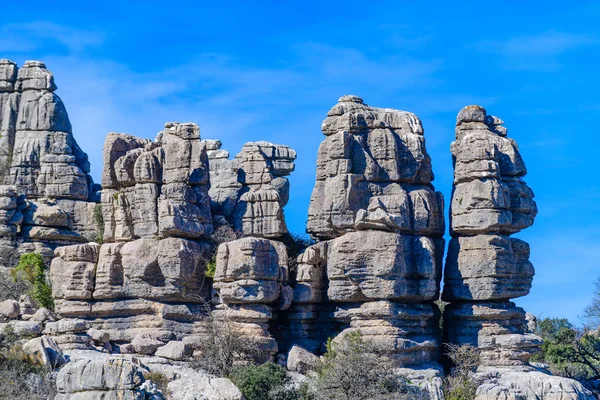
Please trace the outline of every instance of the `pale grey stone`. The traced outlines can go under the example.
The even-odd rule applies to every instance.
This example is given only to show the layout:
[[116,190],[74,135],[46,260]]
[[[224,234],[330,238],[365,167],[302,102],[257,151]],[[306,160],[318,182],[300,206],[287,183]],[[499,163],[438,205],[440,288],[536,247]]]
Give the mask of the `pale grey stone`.
[[191,349],[186,343],[179,341],[170,341],[165,345],[158,348],[155,353],[156,356],[166,358],[172,360],[181,361],[185,359],[191,355]]
[[319,357],[318,357],[300,346],[294,345],[290,350],[287,355],[287,366],[288,370],[300,373],[305,375],[310,371],[315,371],[321,363]]
[[22,346],[23,352],[33,357],[38,362],[53,369],[57,369],[64,365],[67,361],[61,349],[51,337],[46,336],[42,336],[30,340]]
[[8,320],[17,319],[20,314],[20,307],[18,301],[11,299],[10,299],[0,302],[0,322],[4,322]]

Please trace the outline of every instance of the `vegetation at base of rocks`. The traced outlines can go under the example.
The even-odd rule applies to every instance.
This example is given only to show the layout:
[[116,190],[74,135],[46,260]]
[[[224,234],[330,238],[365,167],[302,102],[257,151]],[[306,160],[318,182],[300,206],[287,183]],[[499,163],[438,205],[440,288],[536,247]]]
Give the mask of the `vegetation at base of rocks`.
[[285,368],[271,362],[268,362],[261,365],[238,366],[234,368],[229,376],[231,380],[240,390],[243,394],[246,400],[302,400],[301,394],[293,387],[291,378]]
[[0,271],[0,302],[5,300],[12,299],[19,299],[23,295],[27,294],[31,287],[30,283],[23,279],[18,279],[16,280],[11,278],[12,273],[12,268],[2,268]]
[[586,329],[576,329],[567,319],[557,318],[546,318],[538,321],[536,334],[544,339],[540,353],[532,357],[532,361],[544,362],[548,364],[553,374],[567,377],[579,380],[583,382],[600,379],[600,338],[597,331]]
[[16,267],[11,270],[11,274],[14,282],[24,280],[31,286],[27,292],[39,307],[43,307],[54,310],[54,302],[52,298],[52,290],[46,279],[44,261],[41,255],[37,253],[29,253],[21,255]]
[[161,391],[164,395],[168,393],[168,387],[169,379],[163,374],[159,372],[147,372],[144,374],[144,378],[149,381],[150,381],[156,385],[157,389]]
[[17,337],[10,326],[6,326],[1,334],[0,347],[0,399],[23,400],[38,400],[53,399],[56,393],[55,386],[55,376],[48,367],[42,365],[42,361],[33,356],[24,353],[21,348],[17,343]]
[[95,204],[93,211],[93,217],[96,227],[97,234],[93,241],[103,245],[103,241],[105,225],[103,216],[102,212],[102,208],[101,204]]
[[597,278],[594,282],[594,292],[591,303],[587,306],[584,312],[584,317],[589,325],[596,328],[600,325],[600,278]]
[[206,330],[206,339],[201,342],[199,351],[200,355],[191,361],[191,367],[200,370],[213,374],[220,377],[225,377],[231,374],[235,366],[240,365],[248,365],[257,364],[265,359],[265,355],[263,351],[258,348],[257,344],[250,341],[237,330],[232,322],[225,318],[217,320],[210,312],[210,310],[207,305]]
[[346,335],[341,341],[328,340],[327,351],[323,358],[324,362],[308,385],[304,398],[314,400],[326,400],[407,399],[429,399],[428,393],[410,384],[406,380],[395,373],[395,365],[389,357],[372,343],[364,339],[358,331]]
[[449,373],[444,380],[444,396],[445,400],[471,400],[475,399],[477,389],[481,382],[473,376],[479,364],[479,352],[477,348],[469,345],[458,346],[458,345],[447,344],[446,356],[453,365]]

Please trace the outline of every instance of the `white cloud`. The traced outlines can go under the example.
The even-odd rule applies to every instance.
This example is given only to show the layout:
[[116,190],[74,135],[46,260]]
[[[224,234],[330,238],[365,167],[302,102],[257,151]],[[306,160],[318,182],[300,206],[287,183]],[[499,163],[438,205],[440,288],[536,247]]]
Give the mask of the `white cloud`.
[[486,53],[491,53],[500,56],[502,64],[508,69],[519,70],[529,70],[554,71],[561,68],[560,57],[568,52],[590,46],[597,46],[600,42],[598,38],[590,35],[582,34],[576,34],[553,31],[549,31],[540,34],[519,36],[503,40],[484,40],[479,42],[474,46],[480,51]]

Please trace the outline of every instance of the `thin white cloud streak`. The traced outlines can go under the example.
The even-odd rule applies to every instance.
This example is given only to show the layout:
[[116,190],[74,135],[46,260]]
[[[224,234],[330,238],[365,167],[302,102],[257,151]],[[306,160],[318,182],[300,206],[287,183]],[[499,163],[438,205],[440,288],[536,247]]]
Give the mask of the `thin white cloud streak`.
[[561,68],[560,56],[571,51],[590,46],[597,46],[600,42],[598,38],[590,35],[550,31],[537,34],[519,36],[503,40],[481,40],[474,47],[481,52],[494,54],[500,57],[505,68],[511,70],[527,70],[553,72]]

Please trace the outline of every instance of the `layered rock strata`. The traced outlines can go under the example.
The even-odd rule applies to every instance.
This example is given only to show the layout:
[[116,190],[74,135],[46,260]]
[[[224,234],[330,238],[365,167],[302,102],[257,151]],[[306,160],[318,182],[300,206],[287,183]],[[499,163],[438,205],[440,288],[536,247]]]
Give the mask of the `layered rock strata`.
[[437,360],[440,346],[439,311],[433,303],[438,297],[444,241],[443,197],[432,186],[433,175],[429,156],[426,151],[421,120],[411,112],[371,107],[355,96],[343,96],[329,112],[322,125],[322,131],[326,137],[319,147],[316,180],[310,203],[307,231],[320,242],[308,248],[299,258],[293,304],[289,319],[289,340],[313,351],[317,350],[332,330],[337,331],[340,338],[351,332],[359,331],[365,339],[373,341],[397,361],[398,366],[426,364]]
[[[289,184],[285,176],[293,171],[296,153],[288,147],[264,142],[246,143],[233,163],[228,163],[228,169],[234,163],[238,180],[237,196],[234,206],[229,208],[235,229],[242,238],[220,245],[218,249],[214,282],[219,304],[213,314],[215,320],[222,324],[229,324],[265,354],[266,358],[270,358],[279,350],[277,342],[269,330],[271,322],[277,312],[288,308],[292,300],[292,291],[288,284],[288,258],[286,246],[279,239],[287,232],[283,212],[283,208],[289,198]],[[215,190],[219,193],[224,193],[224,187],[217,181]],[[219,209],[226,214],[228,205],[226,200]],[[219,171],[220,176],[225,176],[227,172]],[[216,199],[226,198],[221,197],[217,194]]]
[[[213,229],[208,191],[209,185],[208,160],[205,144],[200,140],[199,126],[193,124],[167,123],[154,142],[122,134],[110,133],[105,141],[102,201],[104,225],[104,244],[89,243],[58,248],[51,267],[52,287],[58,313],[64,318],[61,322],[76,319],[84,320],[87,328],[94,329],[94,336],[87,331],[88,341],[105,333],[114,350],[124,353],[152,354],[170,340],[182,340],[193,347],[199,342],[204,331],[205,303],[210,297],[209,282],[205,275],[206,265],[211,255],[211,245],[207,242]],[[87,344],[74,337],[69,346],[79,348]]]
[[209,192],[213,214],[221,216],[242,235],[275,238],[287,233],[285,222],[282,216],[283,208],[289,200],[289,182],[286,177],[293,171],[296,152],[287,146],[262,141],[246,143],[234,159],[229,159],[229,151],[221,149],[221,142],[217,140],[206,140],[210,169],[211,188]]
[[[93,182],[89,174],[90,168],[87,155],[82,151],[73,137],[71,125],[64,104],[54,92],[56,87],[52,73],[40,61],[28,61],[19,69],[14,62],[3,59],[0,63],[0,185],[0,201],[2,209],[1,223],[4,228],[0,230],[0,263],[10,267],[22,252],[36,251],[49,256],[56,246],[86,241],[96,237],[98,230],[93,216],[98,187]],[[14,218],[7,218],[12,212]],[[25,218],[19,220],[21,213]]]
[[443,300],[451,302],[446,308],[444,318],[446,341],[457,344],[470,344],[480,348],[482,365],[517,365],[526,364],[541,342],[539,338],[526,332],[526,312],[508,300],[528,295],[535,270],[529,260],[529,247],[527,242],[509,236],[532,225],[537,212],[532,191],[522,179],[527,172],[515,141],[507,137],[507,132],[499,118],[487,115],[486,110],[478,106],[467,106],[459,112],[456,125],[456,138],[451,147],[454,164],[454,184],[450,212],[450,230],[452,237],[445,267]]

